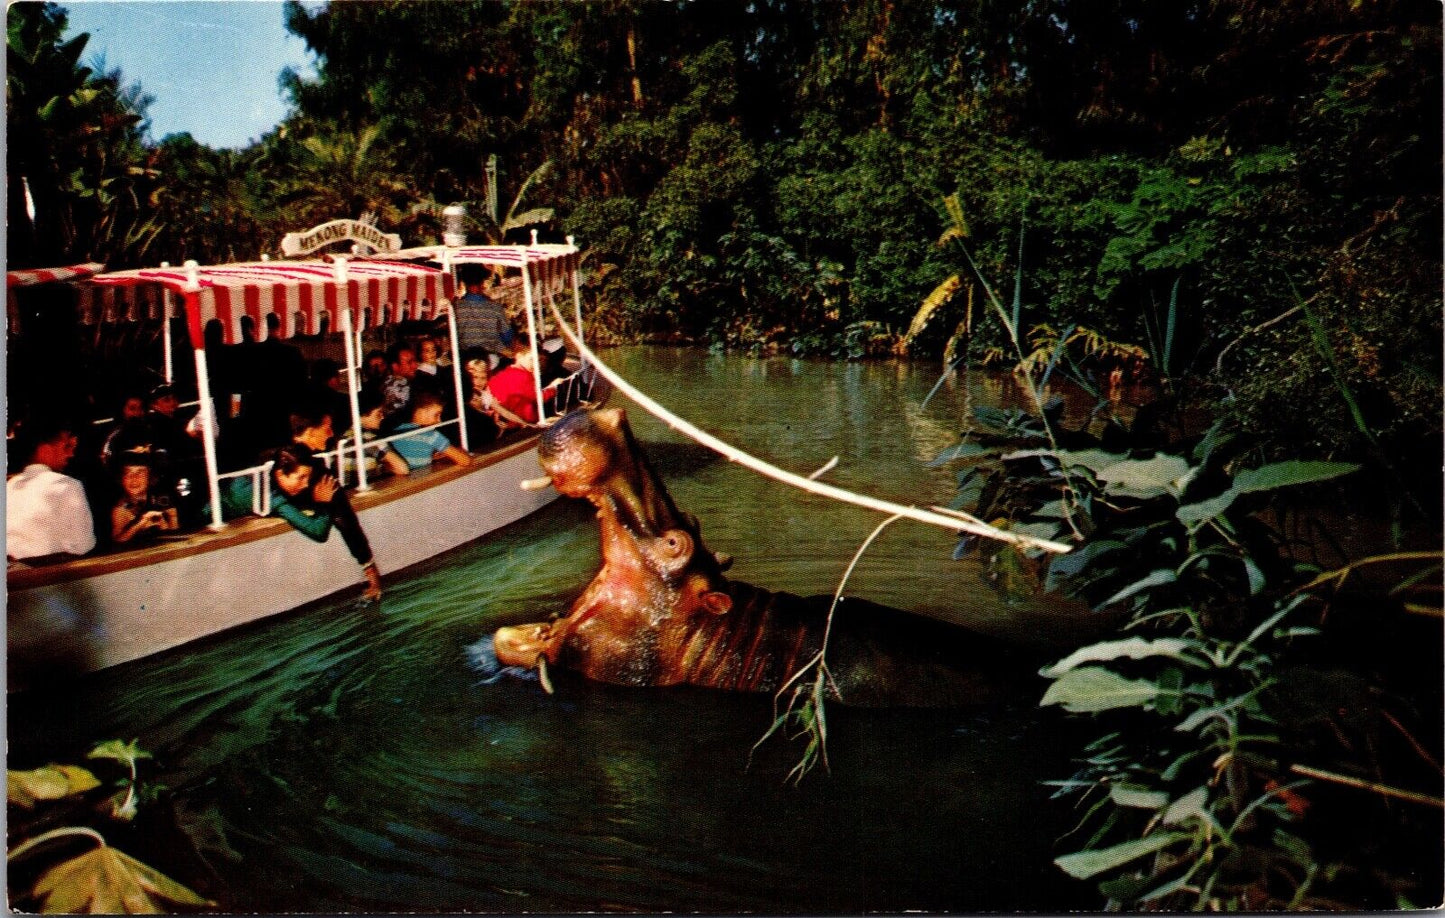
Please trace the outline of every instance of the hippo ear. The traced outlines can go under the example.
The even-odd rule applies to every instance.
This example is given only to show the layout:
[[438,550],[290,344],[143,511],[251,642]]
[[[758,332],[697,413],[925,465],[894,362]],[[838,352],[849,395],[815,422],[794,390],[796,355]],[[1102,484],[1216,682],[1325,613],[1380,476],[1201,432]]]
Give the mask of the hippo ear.
[[725,614],[731,610],[732,602],[730,595],[725,592],[715,591],[704,591],[700,597],[702,606],[708,611],[717,615]]

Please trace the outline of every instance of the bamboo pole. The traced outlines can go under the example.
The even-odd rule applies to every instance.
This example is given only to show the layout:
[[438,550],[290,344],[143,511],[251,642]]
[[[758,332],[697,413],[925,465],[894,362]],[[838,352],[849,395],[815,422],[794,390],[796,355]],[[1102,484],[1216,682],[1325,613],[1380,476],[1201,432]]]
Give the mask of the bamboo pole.
[[1005,531],[957,511],[947,514],[894,503],[818,482],[773,466],[705,432],[668,410],[634,387],[597,357],[574,332],[555,303],[548,303],[562,332],[578,350],[580,355],[620,391],[672,429],[689,437],[729,459],[761,474],[810,493],[884,513],[904,517],[954,531],[961,531],[1005,542],[1023,548],[1034,548],[1055,553],[1068,553],[1073,547],[1066,544]]
[[1385,796],[1439,808],[1445,807],[1445,800],[1428,795],[1392,787],[1374,782],[1298,764],[1292,764],[1289,771],[1303,776],[1369,791]]

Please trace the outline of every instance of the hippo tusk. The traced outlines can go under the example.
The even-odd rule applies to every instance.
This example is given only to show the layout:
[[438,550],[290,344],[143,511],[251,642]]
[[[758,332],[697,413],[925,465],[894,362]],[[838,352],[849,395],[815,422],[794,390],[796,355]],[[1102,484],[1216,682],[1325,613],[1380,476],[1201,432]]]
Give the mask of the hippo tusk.
[[532,491],[541,490],[553,484],[550,476],[542,476],[537,478],[527,479],[520,482],[520,488],[527,491]]
[[548,673],[547,659],[545,654],[538,654],[536,661],[536,668],[541,686],[548,695],[553,695],[555,692]]

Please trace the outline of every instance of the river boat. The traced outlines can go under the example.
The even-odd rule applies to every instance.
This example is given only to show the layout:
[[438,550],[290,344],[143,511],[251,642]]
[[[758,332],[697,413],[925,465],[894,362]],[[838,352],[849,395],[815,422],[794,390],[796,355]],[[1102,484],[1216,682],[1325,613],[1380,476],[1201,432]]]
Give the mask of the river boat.
[[[360,586],[359,571],[338,536],[314,544],[281,519],[269,516],[269,464],[223,472],[217,465],[215,402],[211,396],[203,335],[208,323],[218,322],[226,345],[268,332],[282,338],[338,332],[343,338],[352,420],[335,425],[359,430],[358,387],[362,332],[411,320],[447,318],[455,360],[451,369],[459,417],[463,417],[457,327],[448,305],[457,285],[453,273],[462,265],[478,264],[509,274],[510,289],[524,309],[535,352],[546,322],[541,310],[550,299],[571,293],[580,324],[579,251],[572,245],[442,246],[405,250],[367,225],[346,221],[303,233],[303,246],[356,238],[383,249],[375,254],[139,270],[94,275],[75,284],[81,322],[133,322],[148,315],[183,317],[194,356],[211,521],[199,531],[168,536],[146,547],[38,566],[12,561],[6,576],[10,689],[24,688],[32,671],[50,678],[82,674],[136,660]],[[542,508],[558,496],[551,488],[524,489],[519,484],[538,475],[536,448],[541,429],[552,421],[538,385],[538,425],[509,432],[465,467],[447,466],[369,482],[362,443],[344,440],[325,458],[356,487],[350,496],[382,572],[389,575],[495,531]],[[228,478],[252,477],[257,515],[222,521],[218,497]],[[578,359],[569,357],[572,403],[595,404],[605,400],[607,389]],[[453,425],[452,439],[468,449],[466,426],[454,417],[437,426]]]

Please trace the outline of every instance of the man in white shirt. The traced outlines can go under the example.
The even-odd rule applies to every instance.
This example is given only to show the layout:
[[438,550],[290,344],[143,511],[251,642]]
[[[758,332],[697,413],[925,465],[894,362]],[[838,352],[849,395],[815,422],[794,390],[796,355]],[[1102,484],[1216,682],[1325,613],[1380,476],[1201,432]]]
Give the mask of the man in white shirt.
[[35,559],[58,554],[82,555],[94,548],[96,541],[91,511],[81,482],[62,473],[75,452],[78,441],[69,424],[40,421],[31,430],[33,447],[29,463],[22,472],[7,481],[6,529],[7,557],[18,560]]

